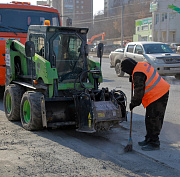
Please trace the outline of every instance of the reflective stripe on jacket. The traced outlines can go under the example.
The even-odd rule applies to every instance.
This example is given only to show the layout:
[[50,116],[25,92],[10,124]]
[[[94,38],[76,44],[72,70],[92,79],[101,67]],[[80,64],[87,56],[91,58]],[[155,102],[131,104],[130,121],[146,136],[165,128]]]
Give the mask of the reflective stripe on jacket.
[[147,77],[145,84],[145,93],[143,98],[142,99],[142,103],[145,108],[150,104],[158,99],[168,92],[170,86],[158,73],[152,66],[145,62],[138,62],[134,69],[132,75],[132,79],[135,72],[143,72]]

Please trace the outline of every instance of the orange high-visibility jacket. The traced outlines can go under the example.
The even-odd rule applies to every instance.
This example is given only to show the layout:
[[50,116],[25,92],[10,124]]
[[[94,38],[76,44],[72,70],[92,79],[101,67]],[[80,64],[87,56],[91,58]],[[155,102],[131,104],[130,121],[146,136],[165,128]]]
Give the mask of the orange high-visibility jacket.
[[132,75],[132,79],[135,72],[143,72],[147,77],[147,79],[145,83],[145,93],[143,98],[142,99],[142,103],[145,108],[150,104],[158,99],[168,92],[170,86],[158,73],[152,66],[145,62],[138,62],[134,69]]

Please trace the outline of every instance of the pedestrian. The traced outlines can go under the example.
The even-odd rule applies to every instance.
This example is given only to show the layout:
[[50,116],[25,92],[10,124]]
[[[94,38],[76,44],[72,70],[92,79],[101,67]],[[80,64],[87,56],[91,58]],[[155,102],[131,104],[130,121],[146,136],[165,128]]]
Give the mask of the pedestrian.
[[146,132],[145,140],[137,143],[141,146],[142,146],[142,150],[148,151],[152,150],[156,150],[160,149],[160,144],[159,137],[160,133],[163,123],[165,112],[168,100],[169,94],[169,90],[170,86],[158,73],[151,65],[145,62],[137,62],[134,60],[130,58],[126,58],[122,61],[121,66],[121,70],[130,75],[130,82],[133,82],[133,86],[134,94],[131,100],[129,107],[131,111],[134,107],[141,105],[140,104],[142,103],[145,109],[146,108],[145,120]]

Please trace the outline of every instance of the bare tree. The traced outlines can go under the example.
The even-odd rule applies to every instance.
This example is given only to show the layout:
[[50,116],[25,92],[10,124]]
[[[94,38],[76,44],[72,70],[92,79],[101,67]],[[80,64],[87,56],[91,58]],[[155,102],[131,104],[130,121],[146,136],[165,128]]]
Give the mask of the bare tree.
[[[109,39],[120,38],[121,36],[121,30],[122,10],[122,3],[117,3],[120,1],[116,1],[115,6],[110,9],[114,12],[112,16],[104,17],[101,11],[94,18],[93,29],[90,31],[92,31],[92,35],[95,35],[104,32],[106,33],[105,39]],[[135,20],[152,16],[153,15],[149,12],[150,4],[150,0],[131,0],[129,4],[125,4],[124,7],[123,22],[123,35],[126,40],[126,38],[132,40],[133,34],[135,34]]]

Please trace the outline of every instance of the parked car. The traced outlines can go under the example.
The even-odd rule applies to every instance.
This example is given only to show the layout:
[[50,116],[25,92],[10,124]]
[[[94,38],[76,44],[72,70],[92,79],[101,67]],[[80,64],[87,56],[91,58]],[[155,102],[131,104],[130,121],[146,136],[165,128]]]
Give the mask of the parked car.
[[168,48],[171,48],[173,52],[177,52],[177,50],[180,45],[180,43],[164,43],[170,47]]
[[180,46],[180,43],[171,43],[170,45],[170,49],[171,47],[174,48],[178,48],[176,47]]
[[120,70],[121,64],[121,60],[123,59],[124,55],[124,48],[119,48],[113,51],[109,54],[110,63],[110,67],[113,67],[111,68],[115,67],[116,73],[119,77],[120,77],[124,76],[124,72],[118,72],[122,70]]
[[90,44],[88,44],[88,49],[90,52],[92,47],[93,49],[94,45]]
[[120,45],[116,44],[118,45],[114,44],[112,45],[104,45],[104,53],[108,53],[108,54],[112,51],[113,51],[118,48],[120,48]]
[[160,75],[165,76],[174,76],[178,79],[180,79],[180,54],[178,54],[172,51],[166,44],[159,42],[131,42],[127,44],[124,53],[124,57],[128,57],[133,59],[137,61],[138,62],[146,62],[152,65],[157,71]]
[[90,51],[93,52],[97,52],[97,47],[99,46],[95,46],[91,48]]

